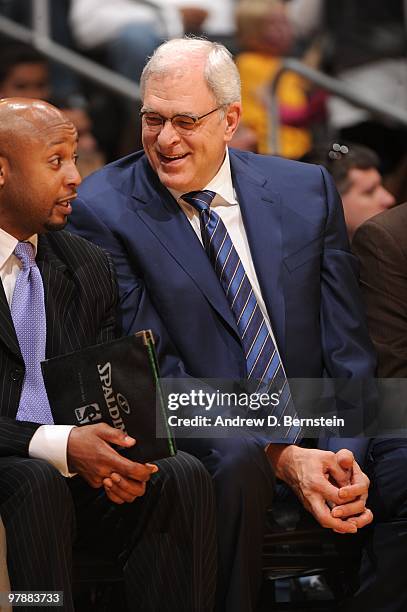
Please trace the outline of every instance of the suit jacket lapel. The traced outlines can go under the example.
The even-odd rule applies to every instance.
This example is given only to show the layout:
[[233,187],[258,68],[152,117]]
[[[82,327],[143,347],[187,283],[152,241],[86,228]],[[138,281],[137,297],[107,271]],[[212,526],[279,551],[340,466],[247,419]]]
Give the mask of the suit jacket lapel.
[[0,281],[0,318],[1,336],[1,340],[6,347],[21,361],[23,360],[11,315],[10,308],[8,304],[2,283]]
[[158,180],[154,172],[148,169],[144,177],[135,177],[133,183],[135,187],[133,193],[135,200],[135,211],[139,217],[150,229],[168,252],[191,278],[213,307],[223,318],[238,337],[239,335],[234,317],[218,279],[206,254],[187,218],[174,199]]
[[259,174],[255,166],[241,160],[231,151],[230,157],[233,181],[240,207],[253,261],[256,271],[262,294],[270,319],[272,327],[283,362],[285,357],[285,305],[281,271],[283,256],[283,240],[280,195],[271,189],[266,177]]
[[64,338],[64,323],[66,320],[66,313],[75,292],[75,285],[72,280],[65,264],[59,257],[57,253],[53,250],[47,235],[39,235],[38,248],[36,260],[43,280],[46,312],[47,328],[47,341],[46,352],[48,357],[58,353],[61,349],[59,339]]

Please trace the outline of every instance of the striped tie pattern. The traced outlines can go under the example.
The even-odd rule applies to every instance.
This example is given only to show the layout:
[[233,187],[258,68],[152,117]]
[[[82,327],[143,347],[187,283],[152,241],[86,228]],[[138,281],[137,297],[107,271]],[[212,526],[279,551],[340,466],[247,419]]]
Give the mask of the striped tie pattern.
[[[217,213],[210,208],[215,192],[208,190],[186,193],[181,197],[199,212],[203,244],[221,284],[235,318],[245,353],[248,379],[258,382],[257,392],[279,393],[279,404],[273,410],[273,415],[279,418],[285,415],[296,416],[295,410],[285,372],[278,352],[272,337],[269,332],[263,315],[241,261],[225,226]],[[285,426],[281,419],[278,435],[287,442],[293,442],[298,438],[300,428],[293,426]]]

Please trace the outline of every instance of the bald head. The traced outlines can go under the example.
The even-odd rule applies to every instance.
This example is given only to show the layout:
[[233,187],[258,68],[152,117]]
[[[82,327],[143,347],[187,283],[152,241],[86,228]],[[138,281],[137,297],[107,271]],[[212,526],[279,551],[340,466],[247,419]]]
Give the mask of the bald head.
[[33,234],[63,228],[72,209],[71,202],[76,196],[76,188],[81,180],[76,167],[77,133],[75,126],[55,107],[43,101],[24,98],[10,98],[0,100],[0,227],[5,231],[19,240],[24,240]]
[[0,101],[0,156],[9,156],[12,152],[17,153],[16,145],[23,144],[28,140],[39,139],[48,130],[62,125],[70,123],[60,110],[45,101],[25,98],[7,98]]

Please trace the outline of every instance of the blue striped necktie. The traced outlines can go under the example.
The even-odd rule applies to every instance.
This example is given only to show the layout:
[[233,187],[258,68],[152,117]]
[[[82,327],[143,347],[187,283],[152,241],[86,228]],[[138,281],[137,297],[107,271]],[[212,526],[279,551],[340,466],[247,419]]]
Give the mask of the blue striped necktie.
[[[264,392],[278,392],[280,396],[279,404],[273,410],[273,415],[279,418],[283,415],[296,416],[287,379],[278,351],[268,328],[242,263],[224,224],[218,214],[210,208],[212,201],[216,194],[208,189],[185,194],[181,197],[199,212],[202,238],[204,247],[225,293],[236,321],[246,359],[247,377],[258,382],[257,391]],[[277,436],[287,442],[294,442],[299,434],[299,427],[284,426],[281,418]]]

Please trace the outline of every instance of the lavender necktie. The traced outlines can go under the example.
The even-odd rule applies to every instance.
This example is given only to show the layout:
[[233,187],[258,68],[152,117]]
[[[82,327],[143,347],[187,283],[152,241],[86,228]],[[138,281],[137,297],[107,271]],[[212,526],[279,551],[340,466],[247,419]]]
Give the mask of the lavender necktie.
[[25,366],[25,376],[16,419],[46,424],[52,424],[53,420],[43,380],[40,363],[45,358],[46,336],[46,321],[44,295],[44,290],[41,275],[35,261],[33,245],[29,242],[19,242],[14,251],[15,256],[22,262],[22,268],[17,277],[11,305],[11,314]]

